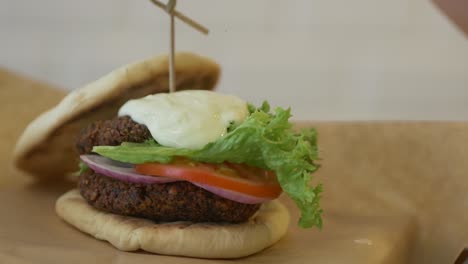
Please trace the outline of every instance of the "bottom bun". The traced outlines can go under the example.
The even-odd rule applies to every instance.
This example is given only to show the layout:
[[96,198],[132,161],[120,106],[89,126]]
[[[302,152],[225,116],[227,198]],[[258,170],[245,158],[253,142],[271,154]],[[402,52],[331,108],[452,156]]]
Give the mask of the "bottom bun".
[[290,219],[288,211],[283,204],[276,200],[264,203],[259,210],[249,221],[237,224],[221,223],[203,223],[181,222],[159,223],[145,219],[118,215],[100,211],[87,203],[81,196],[78,190],[74,189],[61,196],[56,203],[56,212],[63,219],[80,230],[93,236],[98,239],[107,241],[120,250],[127,251],[143,250],[158,254],[184,256],[203,258],[237,258],[247,256],[263,250],[278,241],[287,231]]

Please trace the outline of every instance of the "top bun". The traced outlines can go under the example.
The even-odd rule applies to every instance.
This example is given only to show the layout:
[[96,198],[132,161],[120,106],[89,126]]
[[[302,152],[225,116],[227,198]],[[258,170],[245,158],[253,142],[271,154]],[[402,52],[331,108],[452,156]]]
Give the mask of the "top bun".
[[[115,117],[119,108],[127,101],[134,98],[138,98],[151,94],[168,91],[168,56],[160,56],[151,59],[127,65],[119,68],[99,79],[81,88],[75,90],[70,93],[55,107],[43,113],[30,123],[21,136],[17,143],[14,153],[14,161],[16,166],[39,179],[48,180],[64,177],[68,173],[77,171],[79,159],[78,153],[75,149],[75,144],[79,131],[93,121],[109,119]],[[201,89],[208,90],[213,90],[219,78],[220,68],[217,63],[207,58],[190,53],[177,53],[175,57],[176,85],[177,90]]]

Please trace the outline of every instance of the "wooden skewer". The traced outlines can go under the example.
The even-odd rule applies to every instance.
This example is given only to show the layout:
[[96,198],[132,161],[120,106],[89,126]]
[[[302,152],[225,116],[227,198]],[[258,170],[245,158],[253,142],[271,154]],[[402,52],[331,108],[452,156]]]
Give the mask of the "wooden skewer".
[[169,68],[169,92],[172,93],[176,91],[175,82],[176,77],[175,74],[175,23],[174,14],[176,2],[176,0],[169,0],[166,11],[169,13],[170,17],[170,47]]
[[[206,35],[210,32],[209,31],[207,28],[195,21],[185,15],[174,9],[173,10],[173,15],[179,19],[195,29],[200,32]],[[167,7],[165,4],[158,0],[150,0],[151,2],[160,8],[167,11]]]
[[170,18],[170,43],[169,66],[169,93],[175,92],[176,88],[175,63],[175,17],[177,17],[183,21],[197,30],[204,34],[208,34],[209,30],[186,16],[175,10],[175,5],[176,7],[177,0],[169,0],[167,4],[163,3],[158,0],[149,0],[154,4],[164,10],[169,14]]

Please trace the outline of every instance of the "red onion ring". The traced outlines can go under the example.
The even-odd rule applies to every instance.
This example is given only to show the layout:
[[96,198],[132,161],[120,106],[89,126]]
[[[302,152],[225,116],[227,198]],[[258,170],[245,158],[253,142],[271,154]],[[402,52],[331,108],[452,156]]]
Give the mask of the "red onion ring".
[[234,191],[221,188],[199,183],[193,182],[191,183],[210,192],[224,198],[241,203],[248,204],[257,204],[272,200],[272,198],[258,197]]
[[[103,175],[119,180],[127,182],[147,184],[159,184],[180,181],[177,179],[159,176],[149,176],[140,174],[135,171],[133,164],[125,163],[113,160],[97,155],[81,155],[80,158],[85,163],[94,171]],[[191,182],[191,183],[212,193],[221,197],[244,204],[259,204],[273,199],[271,198],[259,197],[253,196],[238,192],[201,183]]]
[[148,184],[159,184],[178,181],[177,179],[165,177],[157,176],[148,176],[137,173],[134,169],[132,164],[115,161],[98,155],[81,155],[80,157],[82,161],[88,165],[92,170],[103,175],[127,182],[139,183]]

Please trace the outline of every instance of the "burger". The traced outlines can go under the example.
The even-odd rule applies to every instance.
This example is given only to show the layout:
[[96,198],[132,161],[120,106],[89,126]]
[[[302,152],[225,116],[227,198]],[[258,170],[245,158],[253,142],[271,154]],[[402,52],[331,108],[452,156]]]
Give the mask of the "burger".
[[159,254],[209,258],[235,258],[247,256],[269,247],[286,234],[290,220],[288,210],[277,199],[283,192],[294,201],[301,213],[298,225],[305,228],[322,225],[320,202],[321,185],[311,185],[311,174],[317,170],[317,133],[312,128],[296,132],[290,122],[290,110],[281,108],[271,110],[267,101],[258,107],[248,103],[240,98],[211,91],[219,78],[220,67],[210,59],[189,53],[177,53],[176,58],[177,92],[167,93],[168,84],[167,57],[163,56],[125,66],[67,95],[57,106],[41,115],[28,126],[18,141],[14,157],[17,166],[41,180],[56,180],[72,174],[79,167],[77,175],[77,188],[69,191],[57,199],[56,208],[57,215],[76,228],[101,240],[106,240],[120,250],[128,251],[143,250]]

